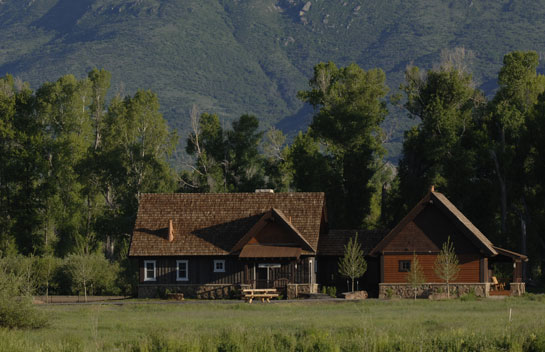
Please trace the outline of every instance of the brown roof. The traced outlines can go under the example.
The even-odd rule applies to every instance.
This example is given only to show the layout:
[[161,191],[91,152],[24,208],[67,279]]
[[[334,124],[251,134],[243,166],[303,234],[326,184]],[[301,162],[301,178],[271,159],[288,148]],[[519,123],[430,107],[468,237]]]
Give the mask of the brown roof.
[[[280,211],[283,216],[291,219],[291,224],[315,252],[318,244],[322,215],[325,211],[325,198],[323,193],[242,193],[220,194],[141,194],[138,212],[129,252],[129,256],[164,256],[187,255],[229,255],[235,245],[256,223],[267,212],[274,208]],[[168,242],[168,230],[169,220],[173,220],[174,238],[172,242]]]
[[247,244],[251,238],[257,235],[257,234],[263,227],[267,225],[269,219],[273,217],[277,219],[287,227],[295,236],[296,241],[301,244],[304,249],[308,251],[314,252],[315,250],[294,226],[291,221],[282,211],[278,209],[273,208],[264,214],[254,225],[235,245],[230,251],[237,251],[243,248],[243,246]]
[[330,230],[328,234],[321,234],[318,246],[318,254],[328,256],[340,256],[344,255],[344,246],[348,243],[349,239],[354,237],[358,233],[358,241],[366,256],[383,238],[388,231],[382,230]]
[[278,246],[266,245],[246,245],[239,254],[239,258],[299,258],[301,254],[301,248],[291,247]]
[[487,254],[493,256],[498,254],[492,244],[484,234],[479,230],[442,194],[431,190],[396,226],[370,253],[372,255],[376,254],[382,250],[408,223],[416,218],[425,207],[426,204],[431,202],[457,225],[457,226],[477,247],[482,249]]
[[494,245],[494,249],[499,253],[497,254],[505,256],[515,259],[518,259],[526,262],[528,261],[528,257],[525,255],[515,252],[505,249],[495,246]]

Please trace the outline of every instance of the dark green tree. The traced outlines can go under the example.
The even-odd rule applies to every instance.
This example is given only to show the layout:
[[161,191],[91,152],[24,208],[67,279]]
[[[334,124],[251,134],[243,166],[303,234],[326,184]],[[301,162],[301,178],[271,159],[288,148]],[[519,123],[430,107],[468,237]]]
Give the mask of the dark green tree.
[[403,148],[403,156],[399,164],[399,187],[394,189],[397,194],[396,204],[404,204],[403,208],[398,209],[394,222],[411,207],[434,185],[454,200],[463,209],[472,201],[464,199],[464,194],[471,194],[471,190],[482,188],[480,173],[485,173],[481,146],[486,140],[477,130],[477,121],[485,100],[481,92],[476,89],[470,74],[457,69],[452,65],[445,64],[437,68],[423,73],[416,67],[408,68],[402,89],[406,93],[407,99],[405,106],[411,118],[419,119],[420,123],[405,133]]
[[379,69],[366,71],[354,64],[338,69],[333,62],[317,64],[314,69],[314,75],[309,82],[311,90],[301,91],[297,94],[301,100],[313,106],[316,111],[311,126],[312,135],[326,146],[326,154],[330,154],[334,160],[332,165],[341,186],[337,193],[342,196],[342,209],[338,214],[341,218],[340,225],[358,227],[362,225],[370,209],[370,200],[373,193],[377,191],[370,182],[377,169],[377,162],[385,154],[381,142],[382,132],[380,125],[387,113],[385,96],[388,90],[385,84],[385,73]]
[[186,147],[186,152],[193,157],[192,163],[188,165],[190,170],[182,172],[182,189],[186,191],[209,192],[252,192],[257,188],[262,188],[265,184],[265,159],[258,149],[261,142],[263,133],[259,131],[259,120],[253,115],[243,115],[232,122],[232,130],[225,131],[221,126],[217,115],[205,113],[196,118],[196,114],[192,114],[193,131],[188,136]]
[[[505,55],[502,68],[498,76],[499,88],[494,98],[490,103],[483,123],[488,135],[488,152],[494,166],[495,197],[500,205],[499,214],[500,221],[498,243],[515,249],[520,242],[520,250],[523,254],[527,254],[527,230],[530,219],[529,200],[535,192],[535,185],[531,182],[528,165],[531,161],[531,155],[534,148],[528,129],[534,108],[539,96],[545,89],[545,76],[537,73],[538,61],[538,56],[536,52],[521,52],[517,51]],[[512,233],[520,233],[520,241],[516,240]],[[526,277],[526,265],[524,265],[523,276]]]

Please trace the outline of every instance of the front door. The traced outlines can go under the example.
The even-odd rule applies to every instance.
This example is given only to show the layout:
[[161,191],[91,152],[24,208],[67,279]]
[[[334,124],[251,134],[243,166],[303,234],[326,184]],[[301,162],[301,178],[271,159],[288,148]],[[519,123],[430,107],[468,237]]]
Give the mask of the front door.
[[261,289],[265,288],[269,288],[268,281],[268,267],[258,267],[257,269],[256,288]]

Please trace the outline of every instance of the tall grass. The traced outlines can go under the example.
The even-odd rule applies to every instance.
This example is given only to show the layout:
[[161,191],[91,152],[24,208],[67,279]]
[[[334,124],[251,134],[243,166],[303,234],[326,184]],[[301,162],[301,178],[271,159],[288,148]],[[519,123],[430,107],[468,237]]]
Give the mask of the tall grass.
[[[159,304],[47,306],[40,308],[51,317],[51,326],[40,330],[12,331],[0,330],[0,350],[19,351],[196,351],[545,351],[545,303],[532,297],[519,299],[467,301],[385,301],[371,300],[355,303],[316,303],[236,304],[197,303],[183,304]],[[512,312],[509,322],[509,308]]]

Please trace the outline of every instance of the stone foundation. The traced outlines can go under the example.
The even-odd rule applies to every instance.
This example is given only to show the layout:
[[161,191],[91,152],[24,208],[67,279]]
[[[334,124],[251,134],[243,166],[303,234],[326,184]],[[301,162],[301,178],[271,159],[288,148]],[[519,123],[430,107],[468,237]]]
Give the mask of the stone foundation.
[[318,293],[318,284],[288,284],[286,290],[287,299],[294,299],[300,297],[301,295],[305,295],[309,294]]
[[[407,283],[379,283],[379,298],[383,299],[390,298],[414,298],[414,289]],[[490,285],[489,283],[455,283],[449,284],[450,290],[450,297],[459,297],[466,294],[473,293],[479,297],[489,297]],[[444,293],[446,294],[446,284],[442,283],[426,283],[421,285],[417,290],[417,298],[429,298],[430,296],[437,297]]]
[[368,293],[365,291],[357,291],[353,292],[345,292],[341,294],[344,295],[345,299],[350,300],[360,300],[367,299],[368,297]]
[[190,284],[184,285],[158,284],[154,285],[145,284],[147,285],[139,285],[138,290],[138,298],[166,298],[169,293],[182,293],[185,298],[212,299],[236,299],[240,298],[240,285],[224,285],[217,284],[197,285],[199,284],[191,285]]
[[525,283],[510,283],[510,296],[522,296],[525,292]]

